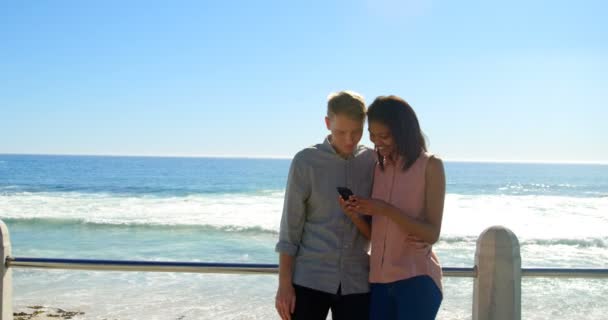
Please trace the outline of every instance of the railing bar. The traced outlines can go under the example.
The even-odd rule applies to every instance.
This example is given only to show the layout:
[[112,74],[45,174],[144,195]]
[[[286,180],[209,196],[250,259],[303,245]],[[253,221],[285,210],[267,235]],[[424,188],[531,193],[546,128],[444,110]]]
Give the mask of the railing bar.
[[[87,259],[34,258],[24,257],[8,257],[6,263],[8,267],[58,269],[108,270],[129,271],[163,271],[170,272],[174,271],[189,272],[235,273],[278,273],[278,265],[272,264],[219,263],[211,262],[182,262],[160,261],[105,260]],[[472,268],[447,267],[443,268],[444,275],[455,277],[475,277],[475,270]]]
[[215,267],[238,268],[275,268],[278,266],[274,264],[255,264],[233,263],[198,262],[158,261],[145,261],[123,260],[109,260],[87,259],[70,259],[48,258],[7,257],[7,262],[8,266],[18,266],[27,263],[46,264],[69,264],[92,265],[92,266],[99,265],[141,266],[164,266],[187,267]]
[[576,278],[608,278],[608,269],[590,269],[586,268],[582,269],[556,268],[522,268],[522,277],[555,277]]
[[[223,263],[211,262],[145,261],[121,260],[75,259],[45,258],[15,257],[7,257],[6,262],[7,267],[32,268],[60,269],[103,270],[128,271],[187,272],[210,273],[265,273],[272,274],[278,272],[278,265],[274,264]],[[608,278],[608,269],[572,268],[522,268],[522,277],[556,277],[579,278]],[[444,277],[476,277],[476,268],[456,267],[442,267]]]

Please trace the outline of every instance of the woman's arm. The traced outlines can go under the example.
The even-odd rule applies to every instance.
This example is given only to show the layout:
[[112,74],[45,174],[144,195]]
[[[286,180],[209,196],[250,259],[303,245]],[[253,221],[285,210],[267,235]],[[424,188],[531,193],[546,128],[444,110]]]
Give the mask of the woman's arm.
[[381,200],[356,198],[356,210],[360,212],[372,215],[384,215],[392,220],[406,232],[411,234],[430,244],[434,244],[439,238],[441,227],[445,196],[445,177],[444,168],[441,160],[432,156],[428,163],[425,174],[425,193],[424,208],[422,220],[412,218],[402,213],[400,209]]

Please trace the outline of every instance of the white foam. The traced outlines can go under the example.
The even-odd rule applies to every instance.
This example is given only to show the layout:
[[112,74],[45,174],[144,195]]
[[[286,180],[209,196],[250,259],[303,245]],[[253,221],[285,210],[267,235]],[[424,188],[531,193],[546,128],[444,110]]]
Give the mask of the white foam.
[[[257,228],[274,232],[278,232],[283,202],[283,192],[270,191],[253,194],[192,195],[181,197],[128,197],[105,194],[70,193],[18,193],[0,196],[0,218],[27,219],[70,219],[93,223],[118,224],[193,225],[207,225],[220,228]],[[475,237],[491,225],[503,225],[514,231],[521,241],[532,239],[586,239],[605,238],[605,229],[608,224],[608,215],[604,212],[608,206],[608,197],[588,197],[489,195],[464,195],[448,194],[446,199],[442,229],[442,238]]]
[[567,239],[600,238],[606,235],[605,229],[608,224],[608,217],[605,213],[605,208],[608,208],[608,198],[586,198],[555,196],[527,196],[483,195],[475,196],[450,194],[446,198],[442,231],[442,236],[448,237],[478,235],[486,228],[493,225],[502,225],[511,229],[521,239]]
[[217,227],[227,227],[260,228],[265,230],[274,231],[278,230],[283,199],[282,194],[252,195],[207,195],[165,198],[153,197],[119,197],[110,195],[73,193],[22,193],[0,196],[0,208],[3,208],[0,217],[18,219],[64,219],[79,220],[90,223],[115,224],[189,225],[207,225]]

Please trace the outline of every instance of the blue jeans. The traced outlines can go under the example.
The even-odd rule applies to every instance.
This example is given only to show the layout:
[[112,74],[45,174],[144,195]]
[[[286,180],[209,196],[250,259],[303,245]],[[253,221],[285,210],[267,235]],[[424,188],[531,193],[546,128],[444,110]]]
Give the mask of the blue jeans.
[[403,320],[407,319],[418,320],[430,320],[435,319],[443,297],[441,292],[431,277],[427,276],[418,276],[415,277],[390,283],[371,283],[371,290],[370,313],[370,320]]

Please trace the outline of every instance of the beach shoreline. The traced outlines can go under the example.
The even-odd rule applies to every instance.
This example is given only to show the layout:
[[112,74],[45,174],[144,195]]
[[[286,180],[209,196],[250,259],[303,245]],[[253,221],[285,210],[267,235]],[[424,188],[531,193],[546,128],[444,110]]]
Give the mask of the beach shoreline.
[[58,308],[36,305],[33,306],[28,306],[16,308],[13,313],[14,320],[36,320],[65,319],[76,320],[85,319],[85,313],[81,311],[70,311]]

